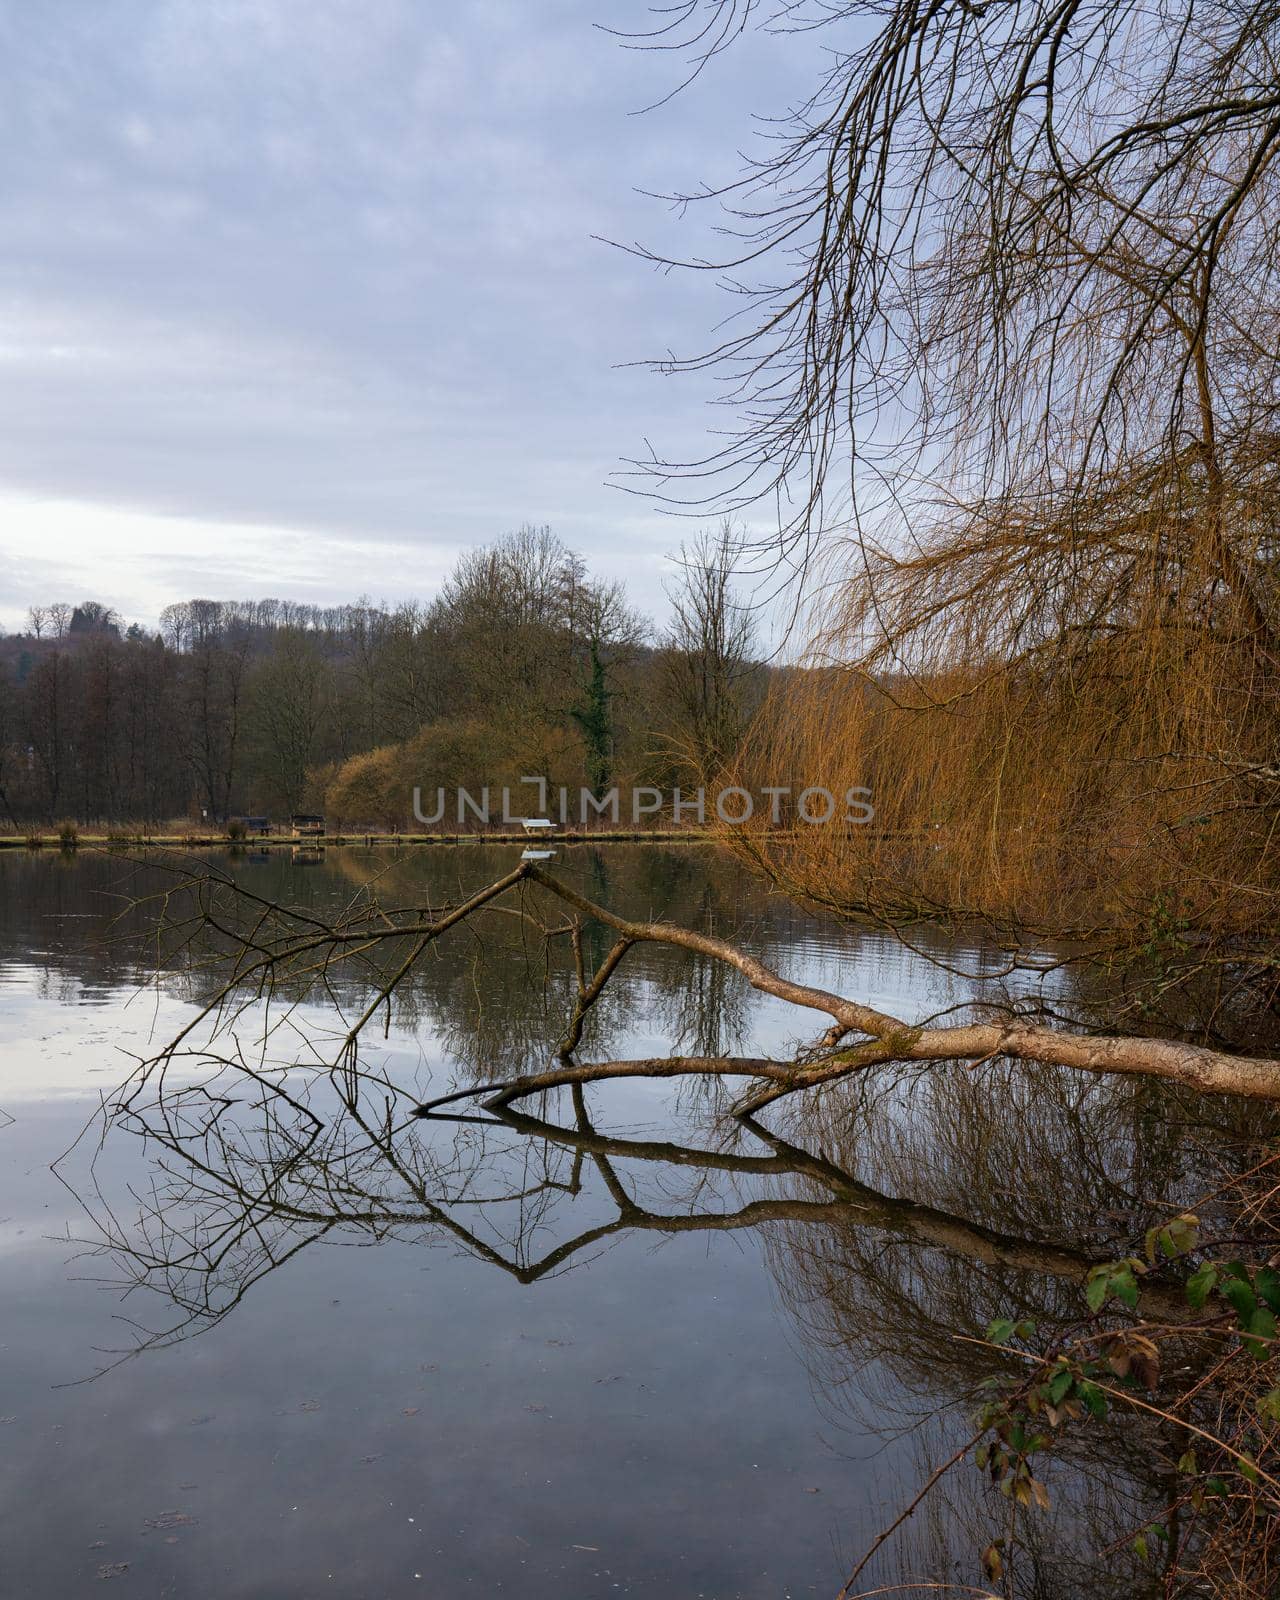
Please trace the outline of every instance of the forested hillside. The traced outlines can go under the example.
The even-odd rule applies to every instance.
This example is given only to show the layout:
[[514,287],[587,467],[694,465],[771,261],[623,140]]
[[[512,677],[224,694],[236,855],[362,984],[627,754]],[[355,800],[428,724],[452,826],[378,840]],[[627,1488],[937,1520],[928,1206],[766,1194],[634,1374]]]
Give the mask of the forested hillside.
[[7,825],[66,817],[88,822],[143,821],[326,809],[343,821],[393,827],[408,822],[412,785],[515,786],[524,773],[598,793],[614,784],[667,782],[729,749],[761,693],[765,672],[750,662],[750,617],[731,597],[727,539],[704,538],[689,552],[671,591],[673,621],[662,631],[633,609],[619,584],[600,581],[546,529],[527,528],[464,556],[437,596],[388,607],[365,599],[327,609],[281,600],[188,600],[165,608],[157,631],[123,620],[94,602],[33,607],[26,630],[0,641],[0,816]]

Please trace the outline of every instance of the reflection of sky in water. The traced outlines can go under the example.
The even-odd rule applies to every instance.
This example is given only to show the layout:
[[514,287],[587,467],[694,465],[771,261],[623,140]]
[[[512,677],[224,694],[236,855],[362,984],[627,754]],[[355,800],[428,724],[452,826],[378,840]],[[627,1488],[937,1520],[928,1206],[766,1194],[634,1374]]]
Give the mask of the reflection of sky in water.
[[[0,1129],[0,1232],[7,1318],[0,1382],[0,1489],[12,1514],[5,1561],[18,1595],[101,1595],[99,1572],[124,1564],[120,1592],[231,1597],[517,1593],[527,1600],[626,1593],[757,1597],[833,1593],[853,1552],[898,1508],[917,1464],[913,1440],[880,1440],[815,1377],[802,1326],[779,1302],[776,1224],[767,1266],[760,1232],[617,1232],[588,1245],[562,1270],[527,1286],[420,1218],[422,1207],[401,1175],[371,1166],[390,1218],[374,1229],[269,1220],[261,1236],[282,1258],[298,1238],[317,1240],[259,1279],[228,1315],[191,1340],[113,1365],[169,1312],[147,1291],[121,1298],[119,1266],[83,1248],[97,1225],[154,1240],[172,1156],[115,1130],[96,1154],[93,1110],[129,1070],[192,1015],[180,974],[143,980],[134,954],[104,927],[136,880],[119,860],[33,858],[0,854],[0,1107],[15,1120]],[[787,974],[915,1019],[972,998],[976,988],[881,934],[827,925],[749,887],[729,864],[702,851],[567,852],[558,870],[625,915],[662,915],[738,940]],[[487,923],[484,949],[464,930],[431,958],[364,1060],[412,1097],[544,1059],[566,1021],[566,965],[547,972],[506,921]],[[574,1187],[573,1155],[500,1130],[416,1124],[408,1137],[459,1221],[495,1254],[525,1266],[617,1215],[600,1168],[586,1162]],[[676,952],[642,946],[631,953],[582,1055],[659,1053],[716,1037],[723,1047],[778,1052],[824,1025]],[[710,1115],[695,1089],[645,1082],[592,1092],[601,1128],[699,1142]],[[612,1168],[641,1203],[661,1212],[726,1211],[780,1186],[619,1158]],[[247,884],[323,907],[350,897],[370,859],[330,850],[323,867],[292,871],[284,860],[235,867]],[[418,856],[385,872],[385,896],[406,905],[506,870],[496,851]],[[275,1058],[298,1060],[334,1026],[330,1012],[307,1001],[270,1046]],[[883,1398],[895,1384],[864,1351],[855,1392]],[[89,1136],[63,1168],[69,1190],[47,1168],[90,1122]],[[335,1214],[357,1211],[365,1198],[343,1189],[328,1197]],[[199,1246],[199,1205],[179,1214]],[[202,1082],[198,1066],[183,1066],[174,1083]],[[982,954],[955,944],[949,950],[965,966]]]
[[[110,925],[125,895],[156,887],[119,860],[101,857],[74,862],[11,853],[0,858],[0,885],[21,874],[26,895],[0,901],[0,1042],[8,1046],[7,1093],[51,1095],[101,1089],[131,1053],[147,1054],[182,1023],[184,978],[141,971],[127,935],[134,924]],[[565,851],[555,867],[579,887],[630,915],[662,915],[734,940],[794,980],[843,993],[914,1022],[982,997],[1032,994],[1038,979],[1025,972],[1004,981],[1002,955],[932,929],[912,930],[917,949],[878,930],[838,925],[765,894],[720,856],[711,895],[696,879],[710,852],[694,849],[660,852],[678,868],[674,882],[660,870],[639,884],[635,849],[606,851],[608,870],[593,870],[585,852]],[[464,927],[427,955],[394,1012],[389,1046],[436,1068],[479,1052],[504,1077],[513,1057],[537,1065],[557,1040],[572,1003],[565,941],[554,947],[549,983],[540,945],[489,919],[479,941]],[[753,991],[741,976],[673,949],[633,946],[589,1026],[583,1054],[641,1055],[717,1049],[781,1054],[822,1031],[825,1019]],[[377,853],[330,850],[322,868],[294,869],[286,856],[235,865],[236,876],[254,892],[282,899],[304,892],[306,904],[337,911],[371,870],[380,872],[379,892],[392,903],[428,888],[437,904],[461,883],[474,888],[510,867],[502,852],[474,849],[419,855],[397,872]],[[333,1012],[320,1004],[301,1011],[317,1040],[331,1028]],[[37,1053],[29,1045],[49,1013],[56,1019]],[[353,983],[342,991],[352,1005],[369,991]],[[606,937],[588,951],[597,960],[609,946]]]

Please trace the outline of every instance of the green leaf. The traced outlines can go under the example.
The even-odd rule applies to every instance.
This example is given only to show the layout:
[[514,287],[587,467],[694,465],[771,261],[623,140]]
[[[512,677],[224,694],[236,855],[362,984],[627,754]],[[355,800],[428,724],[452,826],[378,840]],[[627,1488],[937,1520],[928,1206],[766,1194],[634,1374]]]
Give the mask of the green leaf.
[[1075,1380],[1072,1373],[1068,1370],[1062,1370],[1055,1375],[1049,1384],[1049,1394],[1051,1402],[1056,1406],[1060,1403],[1073,1386]]
[[1256,1293],[1272,1311],[1280,1313],[1280,1274],[1270,1267],[1265,1266],[1258,1269],[1254,1278],[1254,1285]]
[[1145,1560],[1149,1552],[1151,1538],[1158,1538],[1168,1543],[1169,1535],[1167,1528],[1161,1523],[1152,1523],[1139,1532],[1133,1540],[1132,1546],[1139,1556]]
[[1006,1344],[1014,1332],[1016,1324],[1013,1319],[1002,1318],[992,1321],[988,1328],[986,1336],[988,1340],[994,1344],[1001,1345]]
[[1199,1267],[1187,1280],[1185,1288],[1187,1301],[1191,1308],[1198,1310],[1204,1306],[1218,1279],[1218,1270],[1212,1263],[1206,1262]]
[[1132,1309],[1136,1308],[1138,1299],[1136,1269],[1145,1270],[1140,1262],[1132,1258],[1122,1262],[1106,1263],[1091,1269],[1086,1282],[1086,1301],[1093,1312],[1100,1310],[1109,1295],[1113,1295]]
[[1259,1474],[1256,1466],[1250,1458],[1242,1455],[1237,1460],[1237,1467],[1243,1477],[1249,1482],[1256,1485],[1259,1481]]
[[1255,1402],[1256,1409],[1264,1416],[1271,1420],[1280,1422],[1280,1388],[1274,1388],[1266,1394],[1258,1398]]
[[1188,1252],[1195,1247],[1198,1237],[1198,1220],[1190,1214],[1183,1214],[1172,1221],[1161,1233],[1160,1240],[1162,1246],[1170,1257]]
[[1197,1470],[1197,1460],[1194,1450],[1187,1450],[1179,1459],[1177,1463],[1177,1470],[1182,1473],[1194,1474]]
[[1079,1395],[1092,1415],[1100,1418],[1106,1415],[1107,1407],[1107,1396],[1095,1385],[1088,1382],[1082,1382],[1079,1386]]
[[1138,1301],[1138,1291],[1136,1278],[1132,1267],[1125,1265],[1113,1271],[1109,1282],[1109,1286],[1113,1294],[1131,1309],[1136,1309]]
[[1277,1327],[1275,1314],[1264,1308],[1259,1308],[1250,1315],[1245,1328],[1244,1343],[1249,1352],[1259,1361],[1267,1360],[1272,1350],[1271,1341],[1275,1338]]
[[1220,1287],[1220,1291],[1236,1311],[1241,1321],[1241,1326],[1246,1326],[1257,1306],[1256,1297],[1251,1287],[1237,1277],[1233,1276],[1225,1279]]

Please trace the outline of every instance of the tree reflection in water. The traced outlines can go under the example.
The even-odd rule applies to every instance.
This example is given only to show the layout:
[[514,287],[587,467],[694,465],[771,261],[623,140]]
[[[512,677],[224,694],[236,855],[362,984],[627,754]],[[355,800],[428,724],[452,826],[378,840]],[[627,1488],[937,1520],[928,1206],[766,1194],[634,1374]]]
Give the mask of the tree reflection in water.
[[[983,1335],[993,1314],[1011,1306],[1049,1330],[1078,1322],[1085,1275],[1147,1227],[1214,1185],[1223,1149],[1245,1152],[1262,1133],[1259,1108],[1202,1102],[1159,1085],[1091,1078],[1023,1064],[883,1069],[754,1116],[731,1111],[731,1079],[673,1092],[663,1138],[608,1127],[608,1087],[571,1084],[514,1104],[485,1103],[470,1086],[423,1116],[420,1082],[400,1064],[347,1055],[335,1067],[295,1007],[286,1013],[300,1059],[273,1063],[264,1042],[281,1036],[267,1026],[258,1055],[201,1047],[129,1082],[103,1112],[104,1123],[59,1165],[92,1221],[86,1242],[107,1282],[156,1296],[178,1313],[143,1326],[117,1360],[193,1337],[228,1316],[264,1277],[323,1239],[403,1240],[458,1247],[527,1285],[573,1267],[622,1234],[754,1230],[825,1403],[864,1430],[916,1430],[923,1475],[961,1441],[981,1383],[1003,1363]],[[1127,1551],[1129,1535],[1169,1502],[1183,1435],[1158,1419],[1126,1416],[1074,1432],[1054,1462],[1049,1514],[1024,1519],[1010,1593],[1043,1596],[1163,1594],[1161,1574]],[[545,1010],[483,1000],[484,966],[450,969],[447,1047],[473,1080],[486,1062],[546,1060],[549,1040],[563,1051],[573,995],[609,957],[598,930],[547,929],[577,956],[544,979]],[[973,1580],[976,1529],[999,1530],[1008,1510],[969,1473],[952,1476],[861,1578],[866,1586]],[[653,1016],[710,1055],[746,1028],[740,988],[716,964],[669,961],[646,970]],[[150,1179],[125,1205],[99,1178],[101,1144],[144,1140]],[[597,1047],[625,1026],[627,991],[609,1001],[606,983],[589,1019]],[[1169,1288],[1163,1310],[1172,1322],[1185,1313],[1180,1291]],[[456,1003],[465,974],[474,986],[467,1004]]]
[[[458,1248],[528,1285],[578,1265],[624,1234],[754,1231],[824,1405],[863,1432],[913,1433],[923,1479],[963,1441],[983,1383],[1015,1366],[983,1336],[997,1313],[1033,1317],[1046,1344],[1081,1325],[1085,1274],[1209,1191],[1222,1197],[1202,1214],[1220,1239],[1238,1229],[1238,1196],[1223,1187],[1277,1131],[1275,1111],[1134,1078],[1096,1077],[1024,1061],[881,1066],[744,1115],[731,1074],[676,1078],[657,1129],[615,1125],[609,1086],[573,1083],[511,1102],[484,1089],[590,1050],[597,1058],[651,1036],[698,1059],[728,1058],[761,1029],[756,997],[723,961],[642,945],[617,966],[609,928],[527,902],[511,912],[489,907],[482,939],[468,926],[408,966],[413,938],[390,939],[316,971],[309,953],[256,999],[234,990],[208,1038],[194,1036],[128,1081],[60,1169],[92,1220],[85,1242],[106,1282],[159,1299],[166,1312],[140,1321],[117,1360],[190,1338],[224,1319],[270,1273],[321,1240],[394,1240]],[[1049,1512],[1021,1516],[1008,1593],[1031,1596],[1198,1594],[1129,1549],[1133,1533],[1177,1499],[1175,1463],[1186,1448],[1185,1427],[1132,1411],[1067,1430],[1048,1470]],[[950,1474],[859,1579],[861,1586],[951,1581],[972,1593],[977,1549],[1008,1523],[1009,1506],[968,1469]],[[714,929],[727,915],[715,872],[666,862],[631,898],[672,908],[682,924]],[[347,1048],[352,1023],[376,1019],[434,1039],[459,1073],[455,1090],[422,1116],[423,1095],[439,1089],[400,1048]],[[215,990],[227,948],[242,953],[243,925],[229,925],[222,943],[208,925],[186,966],[173,959],[162,980],[193,998]],[[1179,1350],[1178,1389],[1205,1373],[1199,1413],[1210,1423],[1218,1401],[1207,1351],[1187,1338]],[[120,1196],[102,1155],[139,1139],[150,1178]],[[1144,1290],[1144,1311],[1178,1327],[1187,1314],[1180,1284]],[[733,934],[767,960],[788,950],[785,919]],[[608,861],[587,860],[587,892],[609,898]],[[417,885],[406,881],[400,906],[421,906]],[[1009,992],[1005,1014],[1025,1010],[1028,997]],[[136,914],[139,936],[154,936],[154,917]],[[388,874],[380,889],[388,905],[399,885]]]

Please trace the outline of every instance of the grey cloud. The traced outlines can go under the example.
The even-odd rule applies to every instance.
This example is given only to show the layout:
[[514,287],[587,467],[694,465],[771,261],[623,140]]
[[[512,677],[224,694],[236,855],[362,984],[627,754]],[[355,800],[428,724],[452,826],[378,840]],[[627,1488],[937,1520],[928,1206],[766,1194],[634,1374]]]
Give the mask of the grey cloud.
[[[552,523],[603,571],[626,572],[651,610],[659,602],[660,557],[685,531],[605,484],[617,461],[652,437],[669,453],[695,455],[706,441],[705,392],[617,364],[702,340],[723,308],[708,281],[664,278],[590,237],[679,237],[664,209],[634,191],[730,175],[754,107],[773,111],[804,78],[804,45],[752,40],[682,101],[647,118],[627,115],[675,81],[675,61],[621,50],[593,21],[644,23],[646,10],[573,1],[436,6],[405,0],[11,0],[0,4],[0,490],[194,519],[316,530],[360,548],[402,549],[406,592],[454,551],[529,518]],[[183,552],[178,522],[167,568],[177,595],[207,575],[203,551]],[[6,616],[47,594],[10,558],[0,604]],[[333,596],[352,590],[347,574],[334,573]],[[99,586],[90,561],[80,589]]]

